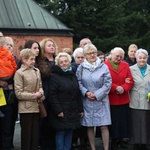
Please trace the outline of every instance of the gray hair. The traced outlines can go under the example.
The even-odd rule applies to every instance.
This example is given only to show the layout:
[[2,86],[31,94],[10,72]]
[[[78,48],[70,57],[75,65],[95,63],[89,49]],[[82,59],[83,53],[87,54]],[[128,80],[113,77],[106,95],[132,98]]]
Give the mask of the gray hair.
[[112,49],[110,53],[110,57],[111,59],[111,54],[115,53],[116,51],[120,51],[124,56],[125,52],[121,47],[116,47]]
[[68,59],[71,64],[71,60],[72,60],[70,55],[68,53],[64,52],[62,52],[58,53],[58,54],[55,58],[55,64],[58,65],[59,63],[59,58],[64,56],[68,58]]
[[82,53],[83,55],[83,48],[79,47],[80,48],[76,48],[73,53],[73,56],[75,59],[78,53]]
[[85,55],[88,50],[93,50],[97,51],[97,49],[95,45],[91,43],[89,43],[85,45],[83,49],[83,52]]
[[148,54],[147,50],[141,48],[137,50],[135,56],[136,59],[138,57],[140,53],[144,53],[148,59]]

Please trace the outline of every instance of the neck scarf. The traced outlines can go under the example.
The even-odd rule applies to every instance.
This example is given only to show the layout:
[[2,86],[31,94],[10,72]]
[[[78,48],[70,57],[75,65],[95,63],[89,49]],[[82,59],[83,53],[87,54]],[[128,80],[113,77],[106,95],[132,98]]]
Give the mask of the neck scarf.
[[110,63],[115,70],[118,70],[118,64],[114,64],[110,59]]
[[89,63],[85,58],[83,63],[84,65],[84,66],[90,70],[92,72],[100,65],[101,61],[98,57],[95,62],[91,63]]
[[71,66],[67,69],[60,68],[65,72],[70,71],[72,71],[72,67]]
[[144,77],[147,67],[147,63],[144,67],[139,67],[139,64],[138,66],[141,73],[142,77]]

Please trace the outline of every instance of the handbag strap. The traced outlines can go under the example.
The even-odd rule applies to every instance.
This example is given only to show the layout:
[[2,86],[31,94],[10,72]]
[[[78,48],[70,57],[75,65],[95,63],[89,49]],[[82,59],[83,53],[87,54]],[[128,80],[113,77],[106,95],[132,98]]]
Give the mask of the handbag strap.
[[[35,92],[37,92],[38,84],[39,82],[37,74],[37,71],[35,69],[35,74],[37,79],[35,88]],[[39,99],[37,99],[37,103],[40,104],[43,102]]]

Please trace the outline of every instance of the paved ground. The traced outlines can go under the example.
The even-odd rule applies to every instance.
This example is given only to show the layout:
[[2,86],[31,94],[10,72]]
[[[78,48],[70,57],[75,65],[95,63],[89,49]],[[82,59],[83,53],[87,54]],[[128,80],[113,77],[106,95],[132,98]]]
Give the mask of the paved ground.
[[[15,149],[13,150],[21,150],[20,145],[20,124],[16,124],[15,133],[14,139],[14,143]],[[96,139],[96,149],[99,150],[103,150],[102,143],[101,139],[97,138]],[[132,148],[130,145],[128,149],[123,149],[119,148],[118,150],[132,150]]]
[[20,141],[21,141],[20,136],[20,124],[16,124],[15,129],[14,142],[14,144],[15,150],[21,150]]

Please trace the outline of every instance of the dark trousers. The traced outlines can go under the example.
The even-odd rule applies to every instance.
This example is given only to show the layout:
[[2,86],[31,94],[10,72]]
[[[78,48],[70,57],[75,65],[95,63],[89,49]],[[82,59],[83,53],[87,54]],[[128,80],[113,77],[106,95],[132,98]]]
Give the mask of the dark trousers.
[[39,113],[22,113],[21,115],[20,113],[20,117],[21,133],[21,150],[38,150],[38,141],[39,125]]
[[48,121],[48,117],[44,118],[43,117],[40,127],[40,142],[42,143],[40,143],[42,146],[44,150],[56,150],[55,141],[55,136],[56,132],[55,129],[50,126]]
[[5,116],[3,119],[2,117],[0,121],[1,131],[0,129],[1,133],[1,140],[2,150],[11,150],[12,136],[12,124],[13,120],[12,122],[13,118],[12,120],[13,116],[12,118],[13,107],[10,105],[4,105],[6,106],[2,106],[1,109],[1,110]]

